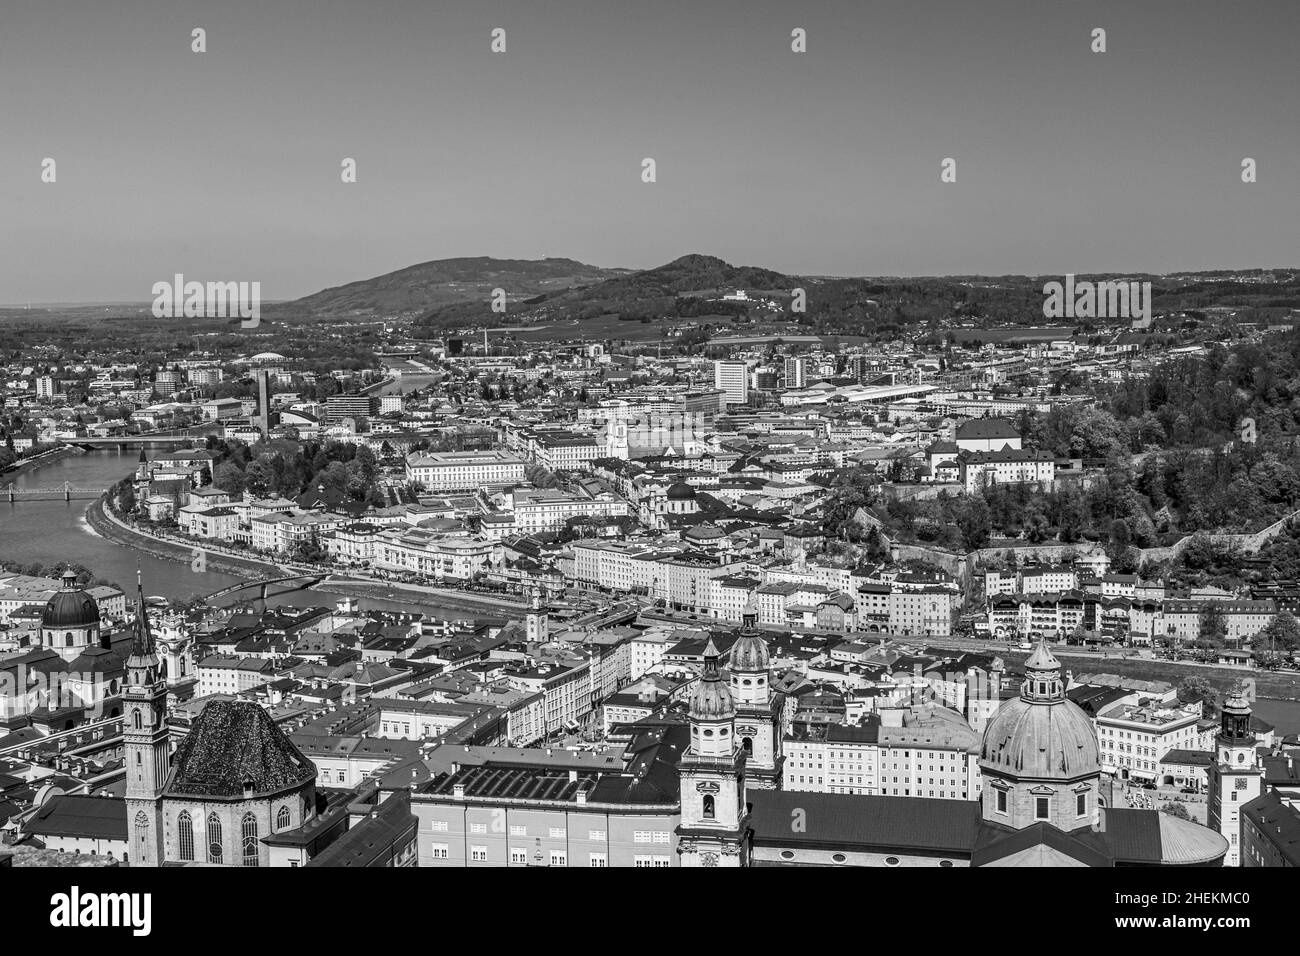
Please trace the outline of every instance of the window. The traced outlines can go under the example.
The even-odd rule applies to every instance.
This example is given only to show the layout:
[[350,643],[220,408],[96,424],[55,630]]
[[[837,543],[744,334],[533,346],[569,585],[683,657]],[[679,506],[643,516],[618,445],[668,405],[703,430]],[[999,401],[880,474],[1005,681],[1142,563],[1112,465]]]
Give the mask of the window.
[[252,812],[248,812],[242,817],[241,828],[243,865],[254,867],[259,865],[258,829],[256,819]]
[[510,848],[510,864],[526,864],[526,850],[519,848]]
[[178,847],[179,859],[183,861],[194,861],[194,839],[192,818],[188,811],[182,811],[177,817]]
[[222,827],[221,820],[214,811],[207,817],[208,863],[220,864],[224,862],[224,858],[222,842]]
[[430,830],[437,832],[447,832],[449,828],[448,821],[442,820],[431,820]]
[[526,826],[520,825],[510,825],[510,836],[526,836],[527,834]]
[[1003,790],[996,790],[996,810],[1000,813],[1007,813],[1007,793]]
[[1076,795],[1076,814],[1081,817],[1087,813],[1087,797],[1086,793],[1080,793]]
[[703,818],[710,820],[715,819],[715,798],[710,795],[703,796]]
[[472,833],[487,833],[487,825],[484,823],[471,823],[468,830]]
[[566,831],[565,828],[555,827],[551,827],[549,830],[549,837],[553,839],[564,839],[566,835]]
[[277,830],[282,830],[288,827],[291,822],[291,817],[290,812],[287,806],[282,806],[277,814],[276,821],[276,826]]
[[486,846],[472,846],[470,854],[471,862],[487,862],[487,855],[488,851]]
[[592,853],[589,857],[589,866],[595,868],[603,868],[607,867],[607,855],[604,853]]
[[1050,800],[1046,797],[1037,797],[1035,800],[1035,819],[1040,820],[1046,820],[1050,819]]
[[562,867],[567,866],[567,856],[565,851],[559,850],[552,850],[550,853],[550,860],[549,865],[555,867]]
[[432,859],[439,860],[444,860],[448,859],[449,849],[447,844],[430,843],[430,855]]
[[605,830],[589,830],[589,840],[594,841],[605,841],[607,837]]

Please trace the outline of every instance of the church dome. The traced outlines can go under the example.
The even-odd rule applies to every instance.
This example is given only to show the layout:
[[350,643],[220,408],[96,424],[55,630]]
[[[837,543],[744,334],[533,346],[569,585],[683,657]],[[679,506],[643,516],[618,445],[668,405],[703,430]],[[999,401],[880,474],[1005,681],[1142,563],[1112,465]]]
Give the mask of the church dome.
[[1082,709],[1066,699],[1052,704],[1035,704],[1020,698],[1002,704],[986,727],[981,752],[981,766],[1016,777],[1043,779],[1071,779],[1101,772],[1097,741],[1091,722]]
[[47,628],[82,628],[98,625],[102,618],[96,601],[92,596],[78,587],[75,576],[71,574],[64,574],[61,590],[53,594],[47,602],[42,613],[41,626]]
[[719,652],[711,638],[704,652],[704,670],[690,701],[689,715],[692,719],[705,720],[728,719],[734,716],[735,710],[734,701],[728,688],[722,680],[718,667]]
[[753,671],[768,671],[770,664],[770,657],[765,641],[756,634],[748,634],[740,637],[733,646],[731,660],[732,670]]
[[694,488],[681,480],[672,485],[667,489],[666,496],[668,500],[677,500],[681,501],[692,500],[696,498],[696,492]]
[[1082,708],[1067,699],[1060,678],[1060,664],[1041,641],[1026,663],[1026,678],[1022,685],[1020,698],[1002,703],[986,727],[981,748],[980,766],[992,772],[1015,778],[1071,780],[1100,773],[1098,741],[1092,722]]

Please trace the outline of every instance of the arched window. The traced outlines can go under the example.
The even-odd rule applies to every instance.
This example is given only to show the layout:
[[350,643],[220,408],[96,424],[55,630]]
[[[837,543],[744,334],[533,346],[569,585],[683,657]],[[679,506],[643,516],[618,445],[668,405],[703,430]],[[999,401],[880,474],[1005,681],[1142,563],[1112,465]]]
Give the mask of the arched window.
[[257,867],[259,854],[258,849],[257,821],[254,814],[250,811],[243,816],[241,826],[243,866]]
[[276,822],[276,830],[282,830],[289,827],[291,820],[289,808],[283,805],[277,813]]
[[142,862],[148,861],[149,819],[144,811],[138,811],[134,821],[134,830],[137,859]]
[[67,632],[65,635],[65,647],[73,647],[73,636],[71,632]]
[[135,710],[133,714],[134,729],[138,730],[142,729],[142,718],[141,711]]
[[715,798],[710,795],[703,796],[703,818],[711,820],[715,818]]
[[208,857],[208,863],[220,864],[224,862],[222,839],[222,827],[220,817],[214,812],[207,817]]
[[752,756],[753,750],[753,742],[751,737],[742,737],[742,747],[747,755]]
[[183,861],[194,861],[194,836],[192,819],[189,811],[183,811],[178,815],[177,822],[178,848],[179,859]]

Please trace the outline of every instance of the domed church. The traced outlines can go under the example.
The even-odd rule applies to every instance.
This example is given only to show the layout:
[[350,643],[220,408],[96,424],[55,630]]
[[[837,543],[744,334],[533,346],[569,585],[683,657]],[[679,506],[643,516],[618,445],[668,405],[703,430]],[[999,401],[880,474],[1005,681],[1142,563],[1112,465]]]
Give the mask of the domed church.
[[[984,788],[979,802],[911,797],[751,791],[750,860],[756,865],[954,866],[1221,866],[1229,843],[1217,831],[1158,811],[1107,807],[1101,785],[1101,766],[1095,729],[1084,711],[1066,697],[1060,664],[1042,640],[1027,660],[1019,697],[1003,703],[986,726],[979,755]],[[796,811],[807,824],[792,832],[790,820]]]

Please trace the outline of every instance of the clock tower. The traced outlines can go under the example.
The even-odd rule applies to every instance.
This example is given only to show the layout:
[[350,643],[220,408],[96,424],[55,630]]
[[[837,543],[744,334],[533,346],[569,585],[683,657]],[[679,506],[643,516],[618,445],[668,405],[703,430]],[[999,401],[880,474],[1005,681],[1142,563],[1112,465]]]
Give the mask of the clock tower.
[[679,762],[680,824],[677,829],[680,864],[685,867],[738,867],[747,865],[747,846],[749,819],[745,784],[746,750],[739,744],[735,731],[736,708],[731,694],[720,673],[718,651],[711,638],[704,652],[704,668],[691,699],[689,710],[690,746]]
[[1262,770],[1258,764],[1255,738],[1249,730],[1251,707],[1239,682],[1221,707],[1221,728],[1215,739],[1214,757],[1208,769],[1209,800],[1207,825],[1222,834],[1229,844],[1224,866],[1240,866],[1240,814],[1241,806],[1262,794]]

